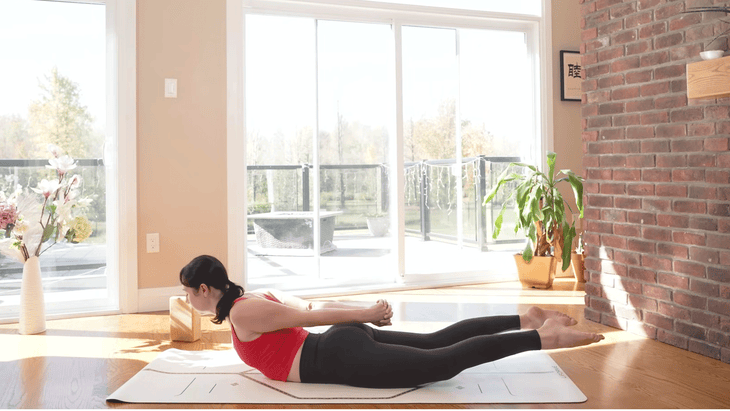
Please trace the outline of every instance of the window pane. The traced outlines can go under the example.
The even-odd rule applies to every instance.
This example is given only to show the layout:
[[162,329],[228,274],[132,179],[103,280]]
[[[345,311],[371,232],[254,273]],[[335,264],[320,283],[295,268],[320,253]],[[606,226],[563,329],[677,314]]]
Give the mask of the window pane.
[[492,156],[507,156],[516,154],[527,149],[533,140],[531,130],[534,124],[531,116],[526,115],[533,102],[532,97],[530,74],[531,61],[527,53],[524,33],[518,32],[478,30],[462,30],[460,32],[460,78],[461,118],[463,123],[464,145],[464,156],[469,157],[478,154],[488,154]]
[[[79,244],[57,243],[44,252],[40,257],[47,313],[58,313],[108,306],[106,262],[106,195],[104,167],[102,158],[105,135],[106,93],[106,34],[104,5],[23,0],[0,1],[0,41],[3,59],[0,70],[0,188],[7,197],[20,185],[30,197],[35,195],[40,204],[42,196],[27,189],[37,186],[41,179],[53,179],[56,171],[45,169],[49,155],[47,144],[56,144],[80,165],[69,174],[78,174],[82,179],[78,198],[88,197],[94,200],[84,214],[90,220],[93,231],[91,237]],[[22,263],[3,255],[0,259],[0,316],[17,316]],[[42,246],[44,250],[54,242],[50,240]]]
[[[489,254],[480,251],[514,248],[518,236],[503,235],[497,243],[490,237],[494,217],[500,212],[482,208],[482,199],[492,185],[491,181],[511,162],[524,158],[535,142],[534,122],[530,108],[534,107],[531,76],[531,60],[528,56],[524,32],[428,28],[405,26],[403,30],[403,80],[406,230],[411,236],[406,242],[406,274],[421,274],[447,272],[475,272],[488,266]],[[514,224],[514,216],[507,214],[505,229]],[[457,147],[460,143],[462,162],[457,163]],[[454,261],[442,258],[445,253],[457,257]]]
[[[298,18],[246,15],[246,110],[249,223],[248,254],[248,282],[251,287],[263,286],[290,289],[302,289],[354,282],[392,281],[394,271],[386,266],[390,251],[388,237],[375,237],[368,232],[366,216],[379,214],[388,219],[388,148],[394,125],[394,85],[392,31],[389,25],[352,23]],[[319,196],[320,220],[320,256],[314,256],[314,225],[312,219],[315,196]],[[312,137],[315,128],[317,118],[319,159],[314,158]],[[313,164],[320,162],[320,192],[314,192],[315,171]]]
[[318,21],[319,132],[321,195],[319,208],[338,212],[333,239],[333,251],[322,255],[321,268],[322,276],[340,280],[366,279],[373,283],[377,276],[384,281],[392,280],[394,266],[389,258],[391,241],[387,232],[379,232],[372,227],[377,224],[385,224],[384,231],[389,221],[388,186],[388,152],[394,132],[394,81],[392,39],[393,34],[390,25],[326,21]]
[[487,11],[525,14],[541,16],[541,0],[370,0],[376,2],[423,6],[429,6],[481,11]]
[[[491,190],[493,182],[506,166],[517,157],[529,162],[528,154],[535,142],[534,121],[527,108],[533,107],[531,76],[530,72],[531,62],[527,52],[524,33],[515,32],[480,30],[460,30],[460,87],[463,157],[483,155],[492,158],[485,165],[486,192]],[[470,210],[474,202],[472,198],[476,187],[471,186],[464,189],[466,209],[464,215],[465,233],[470,232],[476,217]],[[506,213],[499,241],[524,238],[522,233],[515,234],[513,229],[515,220],[511,207]],[[486,242],[494,242],[491,236],[494,219],[501,209],[499,201],[486,208]],[[474,164],[468,171],[474,178],[465,177],[466,184],[479,178],[479,172]]]
[[[307,276],[316,275],[316,263],[310,248],[313,236],[311,220],[299,218],[292,214],[310,210],[312,205],[311,197],[313,152],[312,138],[315,126],[315,54],[314,19],[247,15],[245,51],[246,65],[245,75],[248,188],[248,282],[254,286],[266,285],[284,289],[302,288],[309,280]],[[271,284],[282,276],[286,276],[285,284]]]
[[446,261],[441,253],[434,253],[434,242],[423,242],[418,238],[427,239],[440,235],[456,236],[457,200],[456,186],[459,182],[454,168],[456,156],[456,100],[458,96],[458,69],[456,57],[456,30],[419,27],[402,27],[403,71],[404,150],[406,173],[406,227],[411,236],[406,243],[406,273],[429,271],[444,272],[446,268],[438,261]]

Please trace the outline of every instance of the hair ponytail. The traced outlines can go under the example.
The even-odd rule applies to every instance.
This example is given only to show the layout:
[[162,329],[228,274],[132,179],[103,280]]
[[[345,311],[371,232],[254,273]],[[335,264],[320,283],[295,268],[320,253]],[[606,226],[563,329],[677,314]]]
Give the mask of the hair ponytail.
[[216,315],[211,321],[216,324],[221,324],[225,318],[229,316],[233,304],[236,299],[244,294],[244,288],[229,280],[226,269],[223,265],[217,258],[207,255],[202,255],[195,258],[182,269],[180,273],[180,284],[198,290],[201,284],[205,284],[209,287],[217,289],[223,292],[223,296],[216,306]]
[[222,297],[219,301],[216,307],[216,315],[212,322],[216,324],[221,324],[224,319],[229,316],[232,307],[235,300],[244,294],[244,289],[240,286],[229,280]]

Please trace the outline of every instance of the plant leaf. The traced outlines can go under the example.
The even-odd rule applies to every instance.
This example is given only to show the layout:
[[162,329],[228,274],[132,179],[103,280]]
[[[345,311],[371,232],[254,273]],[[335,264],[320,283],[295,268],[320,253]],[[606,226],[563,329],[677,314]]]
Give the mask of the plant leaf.
[[529,179],[517,187],[514,193],[515,199],[515,208],[518,218],[518,222],[520,227],[524,227],[530,224],[530,220],[528,215],[525,215],[527,210],[525,206],[528,200],[528,196],[530,191]]
[[564,241],[563,245],[562,256],[561,256],[563,261],[562,268],[563,271],[567,270],[570,263],[571,254],[572,250],[572,242],[576,234],[575,228],[573,225],[569,226],[565,223],[563,226],[563,233]]
[[534,166],[529,164],[518,162],[512,162],[514,163],[510,163],[508,167],[525,167],[530,169],[534,172],[537,172],[537,167]]
[[548,152],[547,155],[547,163],[548,167],[547,180],[551,182],[553,182],[556,159],[556,153],[554,152]]
[[581,181],[578,176],[571,172],[569,172],[568,179],[569,177],[569,182],[573,190],[576,200],[576,204],[578,209],[580,213],[580,218],[583,218],[584,209],[583,204],[583,185]]
[[494,239],[496,239],[501,231],[503,220],[503,216],[507,208],[508,202],[505,202],[502,207],[494,223],[494,229],[492,237]]
[[483,203],[485,206],[490,202],[491,202],[498,192],[501,187],[505,184],[512,181],[517,180],[524,178],[524,176],[519,174],[514,173],[507,177],[508,170],[505,170],[500,177],[498,181],[496,186],[492,189],[486,197]]
[[43,243],[50,239],[54,232],[56,228],[55,224],[49,224],[44,228],[40,243]]
[[532,247],[530,242],[528,241],[522,254],[522,257],[525,262],[529,263],[533,257],[533,252]]
[[545,215],[543,211],[540,207],[540,201],[543,197],[544,193],[542,186],[538,186],[534,191],[534,195],[531,201],[532,201],[531,207],[532,209],[532,221],[541,221],[545,219]]
[[[537,247],[538,242],[537,241],[537,230],[535,224],[530,224],[527,230],[526,236],[528,237],[528,246],[535,247]],[[532,251],[529,253],[534,254]]]

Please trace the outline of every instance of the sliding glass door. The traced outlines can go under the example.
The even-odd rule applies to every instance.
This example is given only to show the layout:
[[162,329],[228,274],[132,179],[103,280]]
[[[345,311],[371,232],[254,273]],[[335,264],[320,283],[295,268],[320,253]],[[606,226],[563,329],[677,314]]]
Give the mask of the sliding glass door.
[[405,249],[406,273],[417,282],[420,275],[448,273],[452,276],[481,276],[488,267],[494,267],[494,258],[504,256],[488,251],[511,250],[522,238],[518,235],[511,236],[514,217],[509,214],[505,222],[507,229],[498,242],[491,238],[494,210],[483,208],[481,201],[497,175],[512,161],[528,160],[534,147],[534,117],[526,114],[532,111],[531,59],[528,53],[525,33],[474,29],[451,29],[406,26],[402,28],[403,59],[403,88],[406,230],[407,236]]
[[403,60],[404,165],[408,171],[407,193],[419,193],[415,195],[405,195],[411,205],[417,197],[418,201],[411,209],[418,211],[410,215],[411,222],[417,216],[418,225],[408,230],[405,244],[406,272],[419,274],[449,271],[454,262],[445,255],[440,238],[458,238],[456,230],[457,225],[458,201],[457,185],[459,178],[456,162],[458,154],[456,112],[458,98],[457,29],[451,29],[405,26],[402,30]]
[[392,28],[387,25],[272,16],[246,15],[246,104],[248,208],[247,270],[249,284],[287,289],[318,288],[337,285],[394,281],[386,262],[391,258],[388,228],[374,236],[368,229],[368,218],[389,219],[389,165],[386,160],[394,126]]
[[264,280],[269,282],[285,281],[293,287],[301,287],[308,281],[307,277],[317,272],[316,260],[312,256],[313,227],[310,220],[295,218],[297,213],[311,210],[309,183],[314,152],[313,145],[316,123],[316,114],[315,39],[312,19],[253,15],[246,18],[246,110],[247,130],[246,157],[248,186],[247,198],[248,230],[249,236],[247,244],[249,283]]
[[[382,11],[359,14],[324,5],[295,8],[275,2],[261,1],[243,11],[243,75],[247,221],[245,274],[248,288],[266,287],[299,290],[436,281],[441,283],[496,279],[512,268],[510,253],[521,248],[519,236],[491,239],[494,211],[481,205],[496,176],[512,161],[532,161],[541,144],[541,114],[535,22],[514,23],[486,19],[428,17]],[[506,233],[514,217],[509,215],[504,224]]]
[[388,191],[390,166],[387,161],[389,148],[394,135],[394,111],[392,30],[390,25],[319,20],[317,24],[318,112],[319,193],[320,209],[322,213],[336,213],[329,219],[320,217],[323,233],[330,228],[327,223],[334,224],[332,244],[324,244],[320,261],[320,276],[347,284],[389,282],[393,281],[391,244],[390,240]]

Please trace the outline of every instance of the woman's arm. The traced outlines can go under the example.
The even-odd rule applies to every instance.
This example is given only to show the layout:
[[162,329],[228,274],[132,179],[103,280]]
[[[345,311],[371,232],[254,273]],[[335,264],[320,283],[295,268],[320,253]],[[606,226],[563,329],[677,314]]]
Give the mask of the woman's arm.
[[365,304],[361,303],[346,302],[332,301],[315,301],[311,302],[310,301],[311,309],[315,310],[318,309],[360,309],[365,307]]
[[310,302],[290,294],[274,289],[257,289],[253,291],[253,293],[266,294],[273,297],[280,302],[290,307],[302,310],[309,310],[313,309],[312,302]]
[[384,300],[366,308],[349,308],[345,309],[339,308],[313,310],[309,309],[300,309],[258,298],[242,301],[234,306],[231,311],[230,318],[234,325],[251,332],[261,333],[270,332],[285,328],[327,325],[350,322],[361,322],[359,323],[389,321],[392,316],[392,309]]
[[[341,309],[363,309],[369,307],[363,303],[342,302],[334,301],[308,301],[276,289],[258,289],[253,291],[256,293],[267,294],[275,298],[282,303],[293,308],[304,310]],[[370,321],[375,325],[380,327],[390,325],[392,325],[390,318],[376,321]],[[387,300],[378,300],[377,303],[383,302],[389,307]]]

